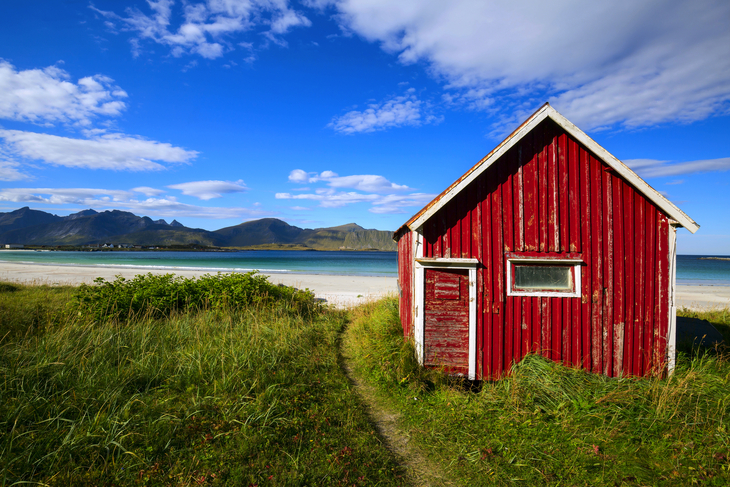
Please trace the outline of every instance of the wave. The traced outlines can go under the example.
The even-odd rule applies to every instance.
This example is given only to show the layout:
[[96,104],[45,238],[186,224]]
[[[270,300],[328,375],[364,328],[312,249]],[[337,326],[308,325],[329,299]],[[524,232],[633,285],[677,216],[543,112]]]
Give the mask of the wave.
[[[227,267],[213,267],[154,265],[132,264],[89,264],[75,263],[41,262],[17,260],[7,261],[9,260],[0,260],[3,263],[10,263],[34,265],[49,266],[76,267],[103,268],[138,269],[181,271],[231,272],[246,272],[257,271],[261,273],[271,274],[280,273],[291,273],[296,271],[288,269],[273,269],[251,268]],[[305,271],[299,271],[303,273],[310,273]]]
[[296,270],[290,269],[244,268],[236,267],[207,267],[185,266],[144,265],[142,264],[90,264],[72,263],[44,262],[17,260],[0,260],[0,263],[23,264],[31,265],[50,266],[71,267],[124,269],[157,270],[168,271],[173,274],[176,271],[195,271],[209,273],[215,273],[220,272],[225,273],[236,272],[241,273],[255,271],[266,275],[279,274],[327,275],[362,276],[387,277],[392,277],[398,274],[394,272],[390,273],[380,271],[370,272],[350,272],[342,270],[325,271],[308,269],[300,269]]

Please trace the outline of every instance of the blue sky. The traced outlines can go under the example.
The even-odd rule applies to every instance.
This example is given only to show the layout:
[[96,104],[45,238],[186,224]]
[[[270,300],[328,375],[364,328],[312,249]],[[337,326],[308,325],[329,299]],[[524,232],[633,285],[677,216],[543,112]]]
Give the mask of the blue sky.
[[730,3],[725,0],[599,2],[367,0],[187,0],[129,1],[19,0],[0,3],[0,212],[25,206],[64,215],[87,208],[124,210],[200,228],[215,229],[262,217],[275,217],[302,227],[324,227],[356,222],[367,228],[394,230],[481,158],[546,100],[702,225],[697,235],[680,230],[679,253],[730,254]]

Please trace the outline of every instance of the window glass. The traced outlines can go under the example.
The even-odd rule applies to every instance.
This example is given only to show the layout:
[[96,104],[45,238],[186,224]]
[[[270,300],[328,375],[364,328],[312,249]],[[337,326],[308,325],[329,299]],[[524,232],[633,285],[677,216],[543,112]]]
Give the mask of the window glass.
[[514,288],[518,289],[551,290],[561,290],[572,291],[571,266],[547,265],[515,265],[514,270],[515,274],[514,279]]

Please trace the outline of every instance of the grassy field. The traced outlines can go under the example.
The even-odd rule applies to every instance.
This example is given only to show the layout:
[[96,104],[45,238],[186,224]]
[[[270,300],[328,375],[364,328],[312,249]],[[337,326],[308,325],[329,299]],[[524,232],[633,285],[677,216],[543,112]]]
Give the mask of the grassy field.
[[[381,403],[400,414],[399,432],[420,449],[432,469],[443,473],[457,485],[727,485],[730,481],[730,364],[723,352],[682,354],[675,374],[668,379],[611,379],[562,367],[534,356],[526,358],[506,380],[472,387],[417,365],[411,344],[402,339],[395,298],[364,305],[348,313],[318,306],[311,293],[269,284],[265,277],[249,274],[188,279],[152,275],[76,288],[0,284],[0,485],[83,485],[407,485],[406,470],[382,444],[342,368],[342,347],[358,375],[372,385]],[[725,334],[730,330],[730,310],[701,314],[681,309],[682,314],[709,319]]]
[[[378,389],[381,400],[401,415],[401,428],[456,485],[503,485],[515,483],[537,485],[728,485],[730,478],[730,366],[727,357],[716,353],[681,355],[676,373],[668,379],[612,379],[566,368],[532,355],[516,366],[512,376],[501,381],[481,384],[480,390],[470,390],[462,383],[416,365],[411,344],[403,341],[395,298],[358,308],[354,320],[345,333],[345,350],[354,358],[357,373]],[[729,312],[707,316],[727,327]]]
[[[196,282],[153,278],[102,283],[96,287],[68,288],[32,287],[0,283],[0,485],[28,484],[48,485],[401,485],[401,470],[377,438],[338,363],[338,341],[347,318],[344,313],[317,307],[310,293],[295,293],[252,277],[231,282],[214,279],[201,287]],[[217,286],[238,289],[235,301],[231,296],[213,303],[204,290]],[[198,285],[198,301],[180,298],[180,288],[192,289]]]

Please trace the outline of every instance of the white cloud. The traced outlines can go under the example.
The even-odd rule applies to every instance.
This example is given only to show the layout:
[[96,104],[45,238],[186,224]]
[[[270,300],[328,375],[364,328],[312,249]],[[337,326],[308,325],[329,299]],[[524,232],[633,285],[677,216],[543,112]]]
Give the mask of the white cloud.
[[127,97],[126,93],[114,84],[112,79],[102,75],[96,75],[82,78],[75,83],[71,81],[68,73],[54,65],[43,69],[33,69],[18,71],[12,64],[0,59],[0,118],[30,122],[38,124],[71,123],[85,126],[90,124],[92,119],[98,116],[117,116],[127,107],[122,100]]
[[364,194],[353,192],[336,192],[332,191],[315,194],[301,194],[279,193],[275,194],[276,199],[286,199],[307,200],[318,201],[320,206],[326,208],[336,208],[345,206],[349,204],[367,202],[373,202],[379,198],[379,195],[371,194]]
[[[382,176],[376,175],[362,175],[340,176],[332,171],[323,171],[322,173],[310,172],[295,168],[289,175],[289,181],[298,184],[326,183],[327,187],[315,189],[313,193],[294,194],[285,192],[275,194],[276,199],[306,200],[318,202],[320,207],[327,208],[337,208],[359,203],[369,203],[371,207],[369,211],[375,213],[404,213],[403,208],[423,205],[432,199],[436,195],[420,193],[402,194],[406,191],[413,191],[408,186],[392,183]],[[307,208],[297,206],[291,209],[303,210]],[[337,191],[346,188],[358,191]]]
[[[434,198],[436,195],[432,194],[416,193],[400,195],[394,194],[389,195],[371,194],[366,194],[354,192],[339,192],[332,190],[321,190],[314,193],[302,194],[280,193],[275,194],[276,199],[310,200],[319,202],[319,206],[323,208],[338,208],[357,203],[371,203],[370,212],[379,214],[386,213],[405,213],[404,208],[409,207],[421,207]],[[307,209],[300,207],[293,207],[296,209]]]
[[111,22],[113,31],[117,30],[117,23],[124,30],[134,32],[136,37],[132,39],[133,55],[138,56],[141,51],[140,41],[149,41],[170,47],[172,56],[197,55],[209,59],[219,58],[229,51],[234,49],[234,44],[228,39],[237,34],[255,30],[265,36],[269,41],[282,45],[286,44],[282,37],[295,27],[308,27],[312,22],[302,14],[290,8],[287,0],[208,0],[204,2],[183,2],[182,20],[178,22],[174,15],[174,0],[148,0],[149,13],[144,13],[137,8],[127,8],[123,15],[90,7],[106,19],[105,23]]
[[378,214],[386,214],[407,213],[403,208],[412,207],[421,208],[436,197],[436,194],[418,193],[403,195],[388,195],[375,202],[373,207],[368,211]]
[[390,98],[380,103],[371,104],[363,111],[354,110],[335,118],[327,125],[336,131],[345,134],[349,134],[378,131],[401,126],[417,126],[430,123],[438,123],[440,119],[426,111],[429,106],[415,96],[415,91],[412,87],[403,95]]
[[385,177],[377,175],[361,175],[341,176],[331,171],[324,171],[318,175],[316,172],[310,173],[306,172],[300,169],[294,169],[290,174],[288,178],[290,182],[302,184],[321,182],[326,182],[330,188],[348,188],[363,191],[379,193],[398,191],[406,191],[412,189],[405,185],[401,185],[388,181]]
[[224,194],[234,193],[246,191],[246,187],[242,179],[235,182],[211,180],[206,181],[199,181],[169,185],[166,187],[180,190],[185,195],[194,196],[202,200],[207,200],[220,197]]
[[23,173],[20,169],[20,163],[5,149],[1,143],[0,146],[0,181],[16,181],[30,178],[31,177]]
[[8,160],[2,159],[0,154],[0,181],[16,181],[18,180],[29,179],[29,176],[21,172],[18,168],[20,164],[12,160]]
[[168,143],[147,140],[123,134],[108,134],[86,139],[78,139],[40,133],[0,129],[0,138],[5,140],[5,150],[17,156],[33,160],[39,160],[47,164],[78,168],[122,170],[140,171],[165,169],[164,163],[187,163],[198,156],[198,152],[175,147]]
[[166,192],[163,190],[158,189],[145,186],[140,186],[142,187],[136,187],[131,190],[131,191],[143,194],[148,197],[153,196],[157,196]]
[[4,189],[0,189],[0,201],[14,202],[19,203],[38,203],[62,205],[66,204],[85,205],[91,201],[97,202],[98,207],[99,202],[103,202],[105,207],[109,202],[115,204],[121,202],[127,201],[131,198],[131,193],[123,190],[112,190],[88,188],[8,188]]
[[72,205],[100,210],[107,209],[116,209],[130,211],[139,215],[153,215],[157,217],[181,218],[186,217],[217,219],[236,218],[247,218],[265,215],[263,211],[255,209],[235,207],[205,207],[186,204],[180,202],[174,197],[138,199],[133,196],[133,192],[140,188],[131,191],[87,188],[10,188],[0,190],[0,201],[6,202],[60,205]]
[[296,169],[291,171],[290,175],[288,177],[289,181],[297,183],[301,183],[303,184],[308,183],[312,174],[316,175],[316,173],[306,173],[304,170]]
[[[722,172],[730,170],[730,157],[723,158],[683,162],[673,162],[664,160],[644,159],[635,159],[622,161],[626,164],[641,176],[645,178],[672,176],[697,173],[710,172]],[[679,180],[666,184],[679,184],[684,181]]]
[[[413,0],[333,0],[309,2],[319,6],[333,4],[338,11],[337,19],[344,31],[358,34],[369,41],[379,43],[385,51],[395,54],[402,63],[426,62],[433,75],[447,83],[449,102],[460,103],[472,109],[494,110],[504,124],[512,124],[549,99],[554,106],[582,128],[591,129],[618,124],[628,127],[645,126],[668,122],[688,122],[727,112],[730,101],[730,3],[725,0],[698,0],[691,2],[664,0],[589,2],[578,0],[540,1],[477,0],[452,2]],[[376,106],[368,120],[356,111],[342,121],[342,129],[348,133],[379,128]],[[519,112],[515,118],[504,115]]]

